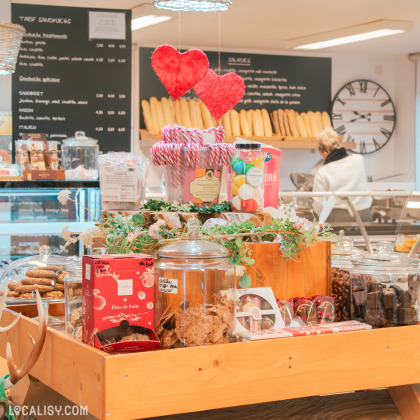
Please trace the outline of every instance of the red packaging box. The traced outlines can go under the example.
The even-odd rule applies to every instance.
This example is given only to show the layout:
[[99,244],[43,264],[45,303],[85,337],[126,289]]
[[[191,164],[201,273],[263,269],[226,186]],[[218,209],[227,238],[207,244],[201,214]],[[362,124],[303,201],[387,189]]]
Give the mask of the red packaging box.
[[[153,330],[154,320],[154,261],[153,256],[142,254],[122,255],[95,255],[83,257],[83,288],[82,318],[83,322],[82,335],[83,342],[102,350],[109,352],[135,352],[158,349],[159,345],[159,340]],[[133,333],[148,334],[149,340],[143,341],[130,341],[110,342],[109,338],[121,338]]]

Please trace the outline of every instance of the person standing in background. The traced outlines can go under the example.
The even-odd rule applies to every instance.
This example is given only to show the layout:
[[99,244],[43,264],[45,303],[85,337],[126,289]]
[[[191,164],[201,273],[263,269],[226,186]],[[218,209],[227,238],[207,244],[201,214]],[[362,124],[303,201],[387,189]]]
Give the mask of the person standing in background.
[[[318,142],[318,151],[324,160],[324,164],[316,171],[313,186],[313,192],[340,192],[369,191],[363,157],[358,154],[348,154],[345,148],[341,146],[338,135],[332,128],[328,127],[321,132],[317,138]],[[363,221],[372,221],[372,213],[370,208],[372,203],[372,197],[351,197],[351,200]],[[329,222],[341,222],[350,221],[353,216],[348,213],[346,202],[338,199],[328,219]],[[323,205],[323,197],[314,197],[313,202],[313,207],[317,215],[321,213]]]

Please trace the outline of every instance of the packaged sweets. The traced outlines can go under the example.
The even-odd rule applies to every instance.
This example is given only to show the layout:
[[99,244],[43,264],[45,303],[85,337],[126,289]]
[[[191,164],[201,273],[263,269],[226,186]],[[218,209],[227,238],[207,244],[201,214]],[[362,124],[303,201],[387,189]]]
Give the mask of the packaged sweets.
[[285,300],[277,299],[277,304],[279,308],[280,314],[284,322],[285,326],[286,327],[287,327],[291,326],[294,320],[294,310],[293,303],[290,302]]
[[299,320],[305,325],[313,325],[318,323],[316,312],[313,308],[313,303],[311,299],[303,297],[298,297],[292,299],[294,310],[295,317]]
[[147,171],[149,160],[133,153],[115,152],[111,152],[99,156],[99,163],[100,185],[103,210],[136,210],[140,209],[145,193]]
[[317,319],[319,324],[330,323],[335,322],[335,306],[336,296],[317,295],[312,297],[313,309],[316,313]]
[[239,211],[254,212],[264,209],[264,155],[261,150],[261,144],[257,143],[239,143],[235,145],[235,154],[232,160],[229,171],[230,177],[230,193],[232,209]]

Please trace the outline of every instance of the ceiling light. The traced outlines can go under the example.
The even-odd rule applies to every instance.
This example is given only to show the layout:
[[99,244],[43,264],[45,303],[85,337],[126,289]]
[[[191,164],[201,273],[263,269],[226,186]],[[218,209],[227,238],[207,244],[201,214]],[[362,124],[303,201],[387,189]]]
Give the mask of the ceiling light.
[[152,5],[144,4],[138,7],[137,7],[132,10],[132,18],[131,25],[132,31],[147,27],[156,24],[173,19],[176,17],[167,12],[163,13],[157,10]]
[[411,22],[386,20],[380,20],[356,26],[344,28],[339,30],[320,33],[303,37],[286,40],[285,44],[286,48],[291,49],[314,50],[352,43],[393,35],[409,31],[413,29],[413,23]]
[[223,11],[227,10],[231,7],[233,0],[153,0],[153,5],[158,8],[179,11]]

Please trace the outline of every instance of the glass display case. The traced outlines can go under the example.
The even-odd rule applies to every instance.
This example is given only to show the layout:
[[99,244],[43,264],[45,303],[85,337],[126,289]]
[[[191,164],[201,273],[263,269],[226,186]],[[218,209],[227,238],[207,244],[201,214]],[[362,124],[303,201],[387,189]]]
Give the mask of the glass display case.
[[[60,245],[64,245],[65,241],[61,237],[61,231],[67,226],[70,232],[80,233],[94,226],[95,222],[94,215],[99,221],[101,210],[99,182],[89,182],[29,181],[27,182],[0,182],[0,260],[13,260],[38,253],[41,246],[46,245],[50,247],[52,254],[68,256],[69,255],[83,255],[83,248],[79,243],[73,244],[64,251],[60,250]],[[59,203],[57,198],[59,193],[63,188],[71,191],[70,200],[64,206]]]

